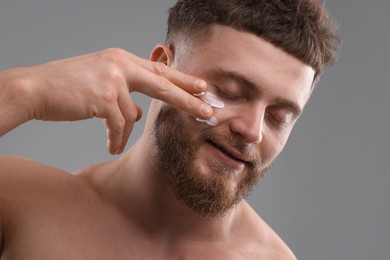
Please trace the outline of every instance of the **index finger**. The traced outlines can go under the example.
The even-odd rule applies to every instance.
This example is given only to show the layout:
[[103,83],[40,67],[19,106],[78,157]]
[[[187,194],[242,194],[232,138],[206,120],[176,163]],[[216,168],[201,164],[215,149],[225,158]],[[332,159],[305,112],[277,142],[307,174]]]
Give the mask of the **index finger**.
[[[161,100],[193,116],[207,119],[211,117],[213,113],[213,109],[210,105],[198,98],[187,92],[187,89],[191,88],[191,84],[184,84],[187,88],[180,87],[172,82],[166,77],[157,75],[151,71],[139,68],[132,77],[132,84],[135,85],[130,87],[136,91],[157,99]],[[191,76],[183,74],[188,77],[182,78],[181,83],[183,79],[191,82]],[[194,88],[194,84],[192,84],[192,88]],[[172,73],[175,70],[171,70]],[[194,93],[200,93],[198,91]]]
[[163,63],[159,62],[155,62],[144,59],[134,55],[132,55],[132,59],[140,66],[158,76],[164,77],[174,84],[190,94],[197,94],[203,92],[207,90],[207,83],[203,80],[193,76],[186,74],[175,69]]

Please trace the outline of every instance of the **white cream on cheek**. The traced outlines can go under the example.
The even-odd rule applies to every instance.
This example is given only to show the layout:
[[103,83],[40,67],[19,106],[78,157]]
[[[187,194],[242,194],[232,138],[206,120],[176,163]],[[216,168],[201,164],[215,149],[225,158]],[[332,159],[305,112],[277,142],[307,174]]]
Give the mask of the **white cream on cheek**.
[[[211,106],[215,108],[221,109],[225,106],[224,102],[220,99],[214,94],[210,92],[201,92],[203,93],[195,94],[193,95],[197,97],[198,97]],[[212,118],[205,120],[207,119],[196,118],[196,121],[203,123],[205,123],[211,126],[216,126],[219,124],[217,119],[214,117],[210,117]]]
[[202,92],[198,94],[194,94],[194,96],[196,96],[203,100],[203,101],[207,103],[213,107],[221,109],[225,106],[223,101],[220,99],[214,94],[208,91],[206,92]]
[[209,118],[211,119],[205,120],[207,119],[196,118],[196,121],[203,123],[205,123],[211,126],[217,126],[219,124],[218,120],[214,117]]

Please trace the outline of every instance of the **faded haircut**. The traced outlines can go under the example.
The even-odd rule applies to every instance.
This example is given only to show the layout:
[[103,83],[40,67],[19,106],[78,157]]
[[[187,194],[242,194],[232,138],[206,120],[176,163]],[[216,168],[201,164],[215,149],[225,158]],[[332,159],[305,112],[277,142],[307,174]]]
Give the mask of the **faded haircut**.
[[313,86],[317,83],[324,70],[335,62],[338,56],[340,41],[336,34],[337,28],[321,1],[317,0],[179,0],[169,11],[167,41],[173,50],[180,39],[186,39],[198,43],[207,41],[208,30],[213,25],[221,25],[228,26],[237,30],[254,34],[264,39],[297,58],[314,69],[315,73]]

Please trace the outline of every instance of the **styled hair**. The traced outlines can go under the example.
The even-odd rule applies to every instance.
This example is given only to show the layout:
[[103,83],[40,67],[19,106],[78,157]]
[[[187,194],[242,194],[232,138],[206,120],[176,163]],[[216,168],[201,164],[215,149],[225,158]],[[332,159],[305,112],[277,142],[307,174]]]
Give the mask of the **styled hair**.
[[207,40],[207,30],[213,25],[221,25],[228,26],[237,30],[254,34],[262,38],[285,51],[313,68],[315,72],[314,81],[314,86],[325,69],[330,66],[337,60],[340,41],[336,34],[336,27],[324,6],[319,0],[180,0],[169,10],[167,43],[174,47],[177,40],[183,37],[187,39],[198,41]]

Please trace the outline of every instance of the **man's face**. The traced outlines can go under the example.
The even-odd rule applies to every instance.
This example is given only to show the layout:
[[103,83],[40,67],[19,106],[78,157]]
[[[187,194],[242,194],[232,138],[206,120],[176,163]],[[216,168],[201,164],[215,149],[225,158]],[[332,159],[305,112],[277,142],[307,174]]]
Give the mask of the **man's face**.
[[294,124],[310,95],[314,72],[311,68],[287,53],[258,37],[223,26],[214,26],[207,42],[192,47],[191,52],[186,48],[177,48],[173,65],[178,69],[208,81],[209,90],[225,102],[224,109],[215,109],[214,115],[220,124],[214,127],[199,123],[193,118],[169,106],[163,106],[155,122],[155,136],[158,153],[158,162],[164,177],[178,198],[188,206],[203,216],[213,217],[223,215],[243,198],[266,172],[285,144]]

